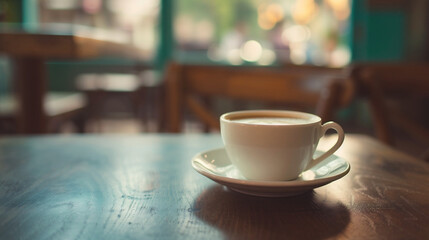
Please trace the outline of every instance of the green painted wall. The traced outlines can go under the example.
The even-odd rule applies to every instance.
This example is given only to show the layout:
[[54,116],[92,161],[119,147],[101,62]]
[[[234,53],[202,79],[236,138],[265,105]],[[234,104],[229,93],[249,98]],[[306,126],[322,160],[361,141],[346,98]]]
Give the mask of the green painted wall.
[[350,45],[352,49],[352,61],[390,61],[403,60],[405,56],[407,16],[404,9],[398,9],[394,8],[390,9],[369,9],[365,0],[354,0],[352,6],[351,25],[352,23],[351,41]]
[[158,32],[159,30],[159,44],[157,50],[157,55],[155,61],[155,66],[158,70],[162,71],[164,68],[168,60],[172,58],[174,49],[174,37],[173,30],[174,8],[174,0],[161,0],[161,5]]
[[405,36],[405,17],[404,13],[396,10],[392,11],[382,11],[370,12],[368,15],[369,19],[368,21],[367,50],[366,57],[371,60],[401,60],[404,58]]

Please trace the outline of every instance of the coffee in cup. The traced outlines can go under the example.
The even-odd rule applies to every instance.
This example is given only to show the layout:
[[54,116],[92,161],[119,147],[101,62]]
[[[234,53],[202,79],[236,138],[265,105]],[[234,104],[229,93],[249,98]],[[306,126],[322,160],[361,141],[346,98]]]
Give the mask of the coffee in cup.
[[[221,133],[227,154],[231,161],[238,169],[244,177],[250,180],[278,181],[291,180],[295,179],[304,171],[319,163],[335,152],[342,145],[344,138],[344,132],[340,125],[334,122],[328,122],[322,125],[321,118],[316,115],[300,112],[292,111],[270,110],[252,110],[250,111],[240,111],[223,114],[220,119],[221,127]],[[338,134],[338,138],[333,147],[320,156],[315,159],[313,157],[319,141],[325,134],[328,129],[334,129]]]

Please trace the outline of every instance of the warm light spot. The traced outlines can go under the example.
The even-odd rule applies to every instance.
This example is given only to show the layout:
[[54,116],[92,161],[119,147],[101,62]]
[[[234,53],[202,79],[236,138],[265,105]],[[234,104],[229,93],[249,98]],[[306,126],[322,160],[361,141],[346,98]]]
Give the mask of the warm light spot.
[[342,67],[346,65],[350,62],[351,57],[350,50],[344,47],[339,47],[332,52],[331,61],[330,65],[334,67]]
[[296,22],[300,24],[305,24],[312,20],[315,15],[317,14],[318,8],[317,4],[312,0],[297,0],[293,8],[293,11],[292,16],[295,21]]
[[288,28],[283,32],[282,36],[283,42],[287,42],[294,43],[304,42],[309,40],[311,36],[311,33],[308,27],[299,25],[295,25]]
[[274,23],[267,18],[265,14],[263,14],[258,16],[258,24],[262,29],[267,30],[272,29],[274,27],[275,23]]
[[260,43],[254,40],[250,40],[250,41],[245,42],[242,47],[240,53],[241,58],[246,61],[252,62],[256,62],[257,61],[261,58],[263,49]]
[[345,20],[349,17],[350,13],[350,5],[349,0],[325,0],[325,3],[328,5],[333,9],[335,17],[339,20]]
[[274,23],[276,23],[280,21],[284,18],[284,13],[282,7],[278,4],[273,3],[268,6],[265,13],[267,18],[270,21]]
[[277,22],[278,22],[282,21],[284,17],[284,13],[282,7],[278,4],[274,3],[267,6],[268,5],[260,5],[258,8],[258,25],[263,29],[268,30],[273,28]]

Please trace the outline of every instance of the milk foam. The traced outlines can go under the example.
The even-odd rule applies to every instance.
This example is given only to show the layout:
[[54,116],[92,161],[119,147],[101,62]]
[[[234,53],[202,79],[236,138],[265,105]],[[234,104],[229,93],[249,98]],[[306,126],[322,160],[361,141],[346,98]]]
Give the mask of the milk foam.
[[262,125],[288,125],[305,124],[311,122],[307,119],[297,118],[277,117],[258,117],[256,118],[250,118],[236,119],[232,121],[236,122],[249,124]]

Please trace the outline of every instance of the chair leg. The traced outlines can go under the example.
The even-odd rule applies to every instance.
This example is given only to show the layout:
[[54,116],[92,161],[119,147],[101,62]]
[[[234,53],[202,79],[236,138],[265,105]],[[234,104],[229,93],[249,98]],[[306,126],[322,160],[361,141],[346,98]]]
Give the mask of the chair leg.
[[102,90],[98,90],[94,91],[90,91],[86,92],[87,100],[89,105],[88,110],[86,114],[87,119],[94,123],[95,129],[101,132],[102,128],[101,120],[102,116],[102,110],[104,98],[104,94]]
[[148,105],[146,104],[148,97],[147,95],[148,93],[144,87],[141,87],[134,92],[133,91],[131,98],[133,110],[133,112],[136,118],[139,119],[140,123],[143,128],[144,131],[148,131],[148,121],[149,119],[146,108]]
[[422,159],[426,162],[429,163],[429,149],[427,149],[422,155]]
[[375,127],[376,135],[381,141],[392,146],[395,146],[395,143],[393,134],[391,131],[391,126],[389,126],[389,115],[386,109],[387,109],[383,100],[383,94],[379,85],[375,82],[371,82],[369,85],[369,100],[371,115],[373,119],[374,127]]
[[76,128],[76,131],[79,133],[85,133],[86,131],[86,119],[87,119],[85,115],[87,114],[81,114],[78,116],[72,121]]

